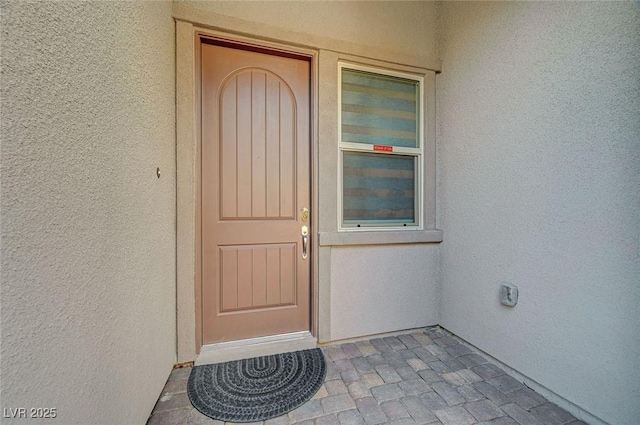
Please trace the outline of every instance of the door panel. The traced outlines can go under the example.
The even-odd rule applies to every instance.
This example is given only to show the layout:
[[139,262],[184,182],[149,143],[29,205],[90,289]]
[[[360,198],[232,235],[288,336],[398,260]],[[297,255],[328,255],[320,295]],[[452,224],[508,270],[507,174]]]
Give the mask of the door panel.
[[242,310],[255,309],[288,305],[293,305],[296,298],[296,281],[295,244],[272,244],[252,246],[226,246],[220,247],[220,278],[222,283],[221,290],[221,313]]
[[[257,218],[286,218],[293,219],[295,215],[293,204],[295,185],[293,178],[295,163],[295,147],[294,143],[295,125],[294,101],[291,92],[276,77],[258,69],[246,69],[225,81],[221,91],[220,103],[221,117],[221,195],[222,219]],[[270,93],[266,92],[268,83],[270,87]]]
[[308,330],[310,326],[310,262],[302,256],[301,225],[310,225],[299,220],[299,211],[310,204],[309,61],[219,46],[202,44],[202,284],[203,340],[204,344]]

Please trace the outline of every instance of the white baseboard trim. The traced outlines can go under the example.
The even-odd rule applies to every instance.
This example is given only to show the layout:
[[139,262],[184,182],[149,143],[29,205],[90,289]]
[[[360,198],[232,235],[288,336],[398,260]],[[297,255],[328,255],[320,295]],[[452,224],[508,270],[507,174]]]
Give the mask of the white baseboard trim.
[[234,341],[212,344],[203,346],[195,361],[195,366],[218,363],[255,357],[314,348],[317,346],[317,340],[313,337],[309,331],[292,333]]

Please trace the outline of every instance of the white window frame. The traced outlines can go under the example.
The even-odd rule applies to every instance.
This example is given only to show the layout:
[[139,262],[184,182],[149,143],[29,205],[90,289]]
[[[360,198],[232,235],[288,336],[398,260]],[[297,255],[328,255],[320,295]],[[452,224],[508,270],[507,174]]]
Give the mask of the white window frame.
[[[377,67],[368,66],[342,61],[338,61],[338,198],[337,202],[338,216],[338,232],[386,231],[407,231],[424,230],[424,215],[422,194],[424,181],[424,157],[425,135],[424,127],[425,87],[424,76]],[[393,146],[393,152],[374,150],[374,145],[346,142],[342,142],[342,72],[343,68],[417,81],[419,85],[418,114],[419,122],[417,142],[418,146],[414,148],[410,148]],[[384,225],[366,224],[359,227],[350,225],[345,226],[343,218],[343,152],[361,152],[386,155],[392,155],[411,156],[415,157],[415,179],[414,188],[415,224],[390,224]]]

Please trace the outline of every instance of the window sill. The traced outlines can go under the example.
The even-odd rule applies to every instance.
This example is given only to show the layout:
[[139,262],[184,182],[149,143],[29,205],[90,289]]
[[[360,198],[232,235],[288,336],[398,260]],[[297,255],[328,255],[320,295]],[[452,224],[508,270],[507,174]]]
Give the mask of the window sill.
[[370,231],[338,232],[319,232],[319,246],[326,246],[363,245],[380,245],[403,244],[440,243],[443,239],[443,232],[440,230],[417,230],[415,231]]

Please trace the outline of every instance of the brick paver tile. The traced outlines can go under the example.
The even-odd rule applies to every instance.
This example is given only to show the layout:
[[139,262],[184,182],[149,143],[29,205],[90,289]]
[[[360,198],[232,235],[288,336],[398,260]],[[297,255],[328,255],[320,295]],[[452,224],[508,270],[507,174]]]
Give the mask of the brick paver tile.
[[435,344],[432,344],[425,346],[426,351],[427,350],[433,355],[439,358],[441,357],[446,358],[450,358],[450,355],[441,347]]
[[457,392],[455,388],[445,382],[438,382],[431,385],[435,392],[439,394],[450,406],[452,406],[466,402],[466,400]]
[[459,386],[466,385],[467,381],[462,378],[461,376],[454,372],[450,372],[442,374],[442,378],[445,379],[443,380],[453,386],[457,387]]
[[409,349],[404,349],[406,350],[402,350],[396,351],[400,357],[406,361],[406,360],[410,359],[414,359],[417,357],[415,353],[413,353],[413,351]]
[[355,410],[350,410],[338,413],[338,419],[341,425],[364,425],[365,423],[360,413],[357,409],[353,409]]
[[324,384],[329,395],[343,394],[348,392],[347,388],[345,384],[342,380],[336,380],[334,381],[329,381]]
[[186,367],[182,368],[174,369],[170,374],[168,381],[181,380],[187,380],[193,368],[191,367]]
[[563,409],[552,403],[548,402],[530,410],[530,413],[542,423],[553,425],[560,425],[575,420],[575,417]]
[[392,351],[392,348],[381,338],[378,338],[370,340],[371,345],[380,353],[385,352]]
[[398,336],[398,338],[408,349],[420,347],[421,345],[413,336],[408,334],[406,334]]
[[439,338],[445,335],[445,332],[440,328],[436,326],[432,327],[429,327],[424,330],[423,333],[432,339],[437,338]]
[[383,379],[376,373],[378,372],[375,372],[371,373],[365,374],[360,377],[360,382],[364,383],[368,388],[371,388],[376,386],[383,385],[384,383]]
[[311,419],[322,416],[325,414],[322,408],[321,401],[319,400],[311,400],[294,410],[288,413],[288,415],[292,422],[299,422]]
[[423,333],[412,333],[411,336],[418,342],[423,346],[433,344],[432,340],[426,335]]
[[418,371],[423,370],[428,368],[427,364],[420,359],[418,358],[413,358],[411,359],[407,359],[406,361],[409,365],[414,371]]
[[346,384],[352,383],[360,380],[360,377],[358,373],[355,369],[351,369],[344,372],[340,373],[340,376],[342,380]]
[[528,388],[517,390],[512,392],[507,395],[508,399],[512,402],[514,402],[526,410],[530,410],[532,408],[547,402],[545,398]]
[[432,338],[435,344],[441,347],[447,347],[452,345],[459,344],[459,342],[450,336],[446,335],[439,338]]
[[[188,417],[189,411],[188,407],[181,409],[166,411],[154,412],[148,420],[147,425],[186,425]],[[223,423],[218,421],[218,425]]]
[[385,364],[387,363],[386,359],[379,353],[369,356],[366,357],[367,361],[374,367],[378,365]]
[[472,386],[495,404],[499,406],[510,402],[510,398],[506,395],[499,391],[491,385],[483,381],[471,384]]
[[[570,414],[542,397],[475,352],[448,332],[437,326],[418,332],[330,346],[322,348],[327,364],[327,374],[324,383],[313,399],[286,415],[266,421],[263,425],[375,425],[385,423],[400,425],[422,424],[443,425],[585,425]],[[191,407],[186,396],[186,386],[191,367],[173,371],[150,418],[149,425],[223,425],[223,422],[211,420]]]
[[432,422],[437,419],[433,412],[423,402],[419,397],[415,396],[409,396],[401,399],[402,404],[404,405],[408,412],[415,421],[419,424],[426,424]]
[[529,412],[514,403],[509,403],[500,407],[504,411],[521,425],[545,425]]
[[378,352],[372,345],[369,341],[359,341],[355,343],[358,348],[364,357],[371,355],[378,353]]
[[181,393],[173,394],[168,394],[161,397],[158,401],[153,411],[154,414],[157,413],[171,410],[187,408],[191,408],[191,402],[190,402],[186,392]]
[[488,379],[486,382],[495,387],[500,391],[506,394],[511,392],[525,388],[523,384],[507,374],[501,375],[494,378]]
[[462,344],[455,344],[457,345],[453,345],[446,347],[445,346],[445,351],[450,355],[453,357],[458,357],[464,355],[473,353],[472,352],[472,350],[468,347]]
[[391,351],[393,352],[388,352],[382,353],[382,355],[388,365],[394,368],[394,369],[408,366],[405,359],[400,356],[397,351]]
[[505,416],[505,413],[493,403],[487,400],[482,400],[478,401],[470,402],[464,405],[465,409],[475,417],[479,421],[486,421],[503,416]]
[[[327,390],[325,384],[323,384],[313,397],[313,399],[318,399],[323,398],[329,395]],[[330,382],[337,382],[335,381],[327,381]]]
[[374,367],[371,364],[366,358],[362,357],[355,357],[351,359],[350,359],[352,363],[356,369],[359,373],[368,373],[374,371]]
[[346,343],[341,345],[341,347],[345,354],[348,358],[358,357],[362,357],[362,353],[361,352],[355,343]]
[[326,352],[333,361],[342,360],[347,358],[347,356],[340,346],[330,346],[326,348]]
[[468,401],[475,401],[480,400],[485,398],[483,394],[476,390],[472,385],[468,384],[468,385],[461,386],[456,388],[459,393]]
[[455,407],[451,407],[441,410],[437,410],[434,412],[438,419],[445,425],[471,425],[477,423],[473,416],[462,407],[460,406]]
[[445,351],[444,352],[444,353],[436,356],[438,360],[444,362],[447,360],[453,359],[454,358]]
[[496,366],[492,364],[485,364],[477,366],[471,368],[474,373],[475,373],[485,380],[493,378],[504,374],[504,372]]
[[400,389],[398,385],[393,383],[371,388],[371,392],[373,396],[378,402],[382,402],[401,398],[404,396],[404,392]]
[[402,418],[393,420],[389,422],[388,423],[388,424],[393,425],[416,425],[416,421],[409,417],[410,418]]
[[440,374],[441,374],[445,373],[449,371],[448,367],[442,362],[440,361],[436,361],[434,362],[428,363],[428,366],[435,371]]
[[[264,425],[288,425],[291,423],[290,419],[288,415],[285,415],[270,419],[264,422]],[[205,424],[208,425],[214,425],[212,424]]]
[[419,347],[412,350],[414,354],[424,362],[428,363],[440,360],[433,354],[433,353],[426,348],[424,347]]
[[393,350],[401,350],[406,348],[406,346],[396,337],[385,337],[384,340]]
[[402,379],[398,373],[389,365],[383,364],[385,365],[379,365],[375,367],[376,372],[379,374],[386,383],[393,383],[402,381]]
[[565,425],[589,425],[584,422],[579,420],[574,420],[576,421],[573,421]]
[[373,425],[387,422],[387,418],[383,411],[376,400],[373,398],[367,397],[360,399],[356,400],[356,404],[359,412],[366,423]]
[[340,379],[340,374],[338,370],[336,369],[334,364],[332,363],[327,362],[326,373],[325,381],[328,381],[336,379]]
[[336,368],[339,372],[343,372],[347,370],[354,369],[355,369],[355,367],[351,361],[352,360],[346,359],[341,359],[343,360],[338,360],[334,362],[334,364]]
[[165,386],[162,391],[161,396],[170,395],[181,393],[187,391],[187,385],[188,379],[186,378],[184,379],[170,379],[166,382]]
[[517,425],[519,424],[515,420],[508,416],[504,416],[489,421],[485,421],[477,423],[476,425]]
[[357,381],[349,384],[348,389],[349,393],[353,399],[357,399],[365,397],[371,397],[372,395],[368,386],[364,382]]
[[475,373],[469,369],[462,369],[456,372],[460,376],[469,383],[472,383],[482,381],[483,379]]
[[399,387],[403,390],[405,394],[409,396],[418,395],[427,392],[432,391],[431,387],[423,380],[418,377],[418,379],[411,380],[405,381],[398,383]]
[[[214,420],[202,414],[194,408],[192,408],[187,415],[186,421],[186,425],[223,425],[224,421]],[[287,425],[291,422],[285,414],[285,422],[281,422],[270,424],[268,425]],[[148,422],[149,425],[151,424]]]
[[340,423],[337,417],[338,416],[331,414],[333,415],[328,415],[320,417],[315,420],[315,424],[318,425],[340,425]]
[[343,411],[354,409],[356,406],[353,400],[349,394],[339,394],[337,395],[331,395],[321,400],[321,404],[325,414],[337,413]]
[[389,420],[402,419],[400,418],[410,417],[410,416],[406,409],[400,401],[392,400],[394,401],[390,401],[382,403],[381,406],[382,409]]
[[407,381],[416,379],[420,379],[420,377],[411,367],[407,366],[405,367],[397,368],[396,371],[398,374],[402,379],[402,380]]
[[449,358],[451,359],[446,359],[442,360],[444,364],[445,364],[449,371],[456,371],[461,370],[466,368],[466,366],[455,358]]
[[444,399],[434,392],[428,392],[420,395],[419,398],[425,405],[429,410],[433,411],[441,409],[448,407],[448,405]]
[[475,366],[477,366],[488,363],[488,361],[482,357],[477,354],[473,353],[471,354],[470,354],[458,357],[457,360],[464,364],[467,368],[471,368]]
[[437,382],[442,381],[441,375],[429,368],[429,369],[422,370],[418,372],[422,379],[429,384],[431,384]]
[[[312,420],[303,420],[305,421],[297,422],[293,422],[297,425],[315,425],[315,422]],[[239,424],[228,422],[226,422],[225,425],[237,425]],[[247,424],[250,425],[256,425],[254,424]]]

